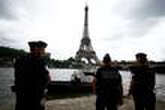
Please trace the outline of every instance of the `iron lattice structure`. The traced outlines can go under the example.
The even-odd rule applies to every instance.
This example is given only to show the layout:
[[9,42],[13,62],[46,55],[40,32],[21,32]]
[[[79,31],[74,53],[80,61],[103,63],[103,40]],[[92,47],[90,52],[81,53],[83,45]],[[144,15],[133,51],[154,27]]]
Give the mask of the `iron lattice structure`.
[[96,57],[96,53],[93,48],[91,42],[89,35],[88,26],[88,6],[86,6],[85,9],[85,14],[84,27],[83,38],[82,38],[80,43],[80,47],[78,51],[77,50],[75,58],[77,61],[81,61],[83,57],[84,58],[87,59],[88,63],[89,64],[93,64],[92,60],[94,60],[96,64],[97,63],[99,62],[97,55]]

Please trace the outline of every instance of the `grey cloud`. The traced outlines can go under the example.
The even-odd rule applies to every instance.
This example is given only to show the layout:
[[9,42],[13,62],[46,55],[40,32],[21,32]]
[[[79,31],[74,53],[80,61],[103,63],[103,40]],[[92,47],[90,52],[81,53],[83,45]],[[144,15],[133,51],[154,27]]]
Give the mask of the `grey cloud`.
[[14,41],[16,40],[14,40],[10,38],[8,38],[4,36],[2,36],[4,37],[0,36],[0,45],[3,46],[8,46],[16,42]]
[[115,10],[114,13],[118,15],[124,19],[124,20],[129,21],[130,21],[125,27],[124,31],[121,31],[124,37],[128,36],[129,37],[143,37],[148,33],[149,33],[151,29],[157,25],[157,23],[160,23],[161,21],[161,19],[158,19],[165,16],[165,10],[164,3],[165,5],[165,0],[133,0],[135,1],[129,0],[123,0],[125,1],[120,1],[119,4],[116,5],[114,9]]
[[28,10],[30,10],[33,6],[34,8],[33,3],[35,3],[36,0],[0,0],[0,19],[11,20],[19,20],[22,16],[26,16],[26,14],[29,14]]
[[149,33],[150,31],[158,22],[158,20],[156,19],[150,19],[152,20],[147,19],[142,21],[138,20],[134,20],[131,24],[130,22],[130,27],[129,25],[128,30],[131,32],[127,33],[128,36],[135,37],[144,37],[146,33],[147,35],[148,31]]
[[121,15],[126,18],[133,19],[137,19],[141,20],[151,18],[160,17],[165,16],[165,10],[164,3],[165,5],[165,0],[133,0],[135,1],[129,0],[124,0],[123,2],[123,0],[118,3],[118,4],[114,6],[114,10],[117,14]]
[[135,12],[134,15],[138,14],[136,15],[142,18],[158,17],[160,17],[165,16],[165,9],[164,4],[165,6],[165,0],[144,0],[144,4],[140,5],[142,6],[140,7],[135,8]]
[[12,0],[0,0],[0,19],[8,19],[6,20],[16,19],[16,12],[15,14],[13,10],[15,9],[12,4],[12,3],[17,1]]
[[113,30],[113,32],[112,36],[109,36],[103,40],[107,41],[105,40],[116,41],[121,40],[127,38],[135,38],[133,39],[137,38],[137,39],[141,37],[143,37],[148,33],[149,33],[151,29],[155,26],[156,26],[156,25],[158,21],[156,19],[153,19],[149,20],[142,20],[144,21],[136,20],[130,20],[130,22],[129,23],[124,26],[126,27],[118,27],[118,30]]

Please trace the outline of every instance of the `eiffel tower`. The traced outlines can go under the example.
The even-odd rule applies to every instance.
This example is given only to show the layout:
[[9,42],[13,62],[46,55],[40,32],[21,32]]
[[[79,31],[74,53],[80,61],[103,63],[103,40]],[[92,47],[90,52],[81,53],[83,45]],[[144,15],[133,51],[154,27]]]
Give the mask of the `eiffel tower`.
[[[91,42],[89,35],[88,26],[88,7],[86,4],[85,9],[85,17],[84,26],[83,39],[82,37],[80,47],[76,54],[75,59],[78,61],[82,61],[82,58],[85,58],[88,62],[88,64],[94,64],[95,61],[96,65],[99,61],[97,55],[96,57],[96,53],[93,48]],[[94,60],[94,62],[91,61]]]

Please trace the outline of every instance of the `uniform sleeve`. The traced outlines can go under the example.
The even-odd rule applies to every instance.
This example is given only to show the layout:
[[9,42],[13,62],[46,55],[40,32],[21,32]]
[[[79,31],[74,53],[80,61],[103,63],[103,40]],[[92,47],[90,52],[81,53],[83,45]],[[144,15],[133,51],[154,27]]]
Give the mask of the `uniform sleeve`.
[[96,82],[99,82],[101,78],[101,72],[100,71],[102,70],[98,69],[96,72]]
[[45,87],[49,84],[50,80],[50,75],[46,64],[43,64],[41,68],[42,72],[41,70],[42,79],[41,79],[43,82],[42,81],[43,85],[45,85]]
[[155,72],[151,69],[149,69],[149,74],[147,78],[148,78],[149,89],[153,90],[155,87],[155,82],[156,84],[155,77]]
[[123,89],[122,82],[122,78],[118,70],[119,78],[119,88],[120,94],[119,101],[119,105],[122,105],[123,103]]
[[123,89],[122,82],[122,78],[118,70],[119,78],[119,83],[121,94],[122,97],[123,95]]
[[133,65],[129,67],[129,72],[130,70],[131,74],[134,74],[136,71],[135,65],[134,67]]
[[121,92],[121,96],[123,96],[123,92],[122,79],[120,74],[120,86]]
[[14,82],[15,88],[16,90],[20,90],[23,89],[24,85],[24,77],[23,68],[24,64],[23,61],[24,63],[23,59],[19,58],[21,59],[17,59],[14,65]]
[[95,88],[96,92],[95,90],[96,94],[97,94],[100,88],[101,79],[101,75],[100,70],[99,68],[96,72],[95,83]]

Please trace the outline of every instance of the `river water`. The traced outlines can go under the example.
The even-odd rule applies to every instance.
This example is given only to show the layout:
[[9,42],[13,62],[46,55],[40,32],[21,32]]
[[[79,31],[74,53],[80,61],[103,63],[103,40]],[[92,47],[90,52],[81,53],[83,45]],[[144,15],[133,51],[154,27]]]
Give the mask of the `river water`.
[[[15,97],[14,93],[11,92],[10,87],[14,82],[14,69],[12,68],[0,68],[0,110],[13,110],[15,103]],[[72,74],[79,70],[73,69],[49,69],[51,77],[52,80],[65,81],[70,81],[71,79]],[[156,87],[155,91],[157,95],[157,100],[165,101],[165,75],[161,74],[156,74]],[[126,91],[127,92],[128,89],[131,76],[130,72],[126,71],[120,71],[121,75],[122,75],[123,83],[124,88]],[[126,94],[128,93],[124,93]]]

